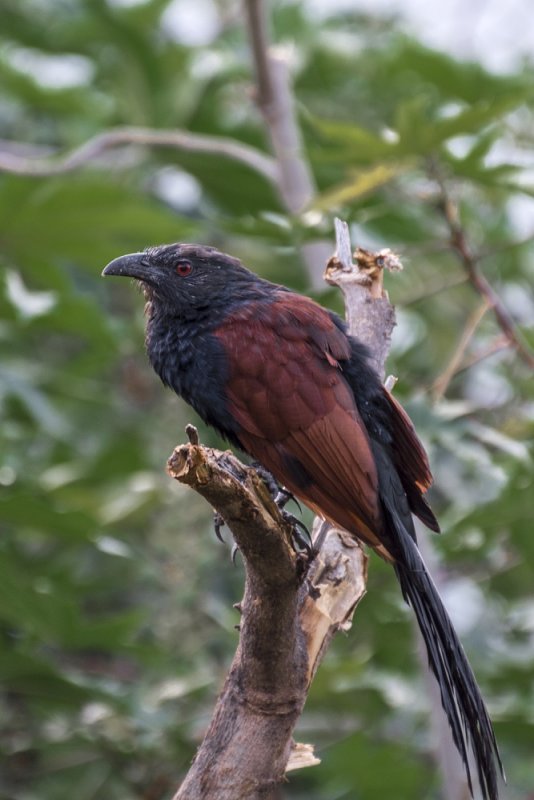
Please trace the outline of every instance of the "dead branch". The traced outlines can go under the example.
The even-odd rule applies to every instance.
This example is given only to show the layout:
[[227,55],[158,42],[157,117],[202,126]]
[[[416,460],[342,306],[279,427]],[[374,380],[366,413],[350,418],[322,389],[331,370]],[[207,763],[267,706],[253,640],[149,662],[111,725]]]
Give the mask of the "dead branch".
[[338,244],[336,254],[328,261],[324,276],[327,283],[338,286],[344,294],[346,316],[350,332],[369,347],[376,370],[384,379],[385,369],[385,362],[390,346],[392,332],[395,325],[395,312],[383,287],[383,270],[397,271],[402,269],[399,258],[391,251],[387,249],[374,253],[358,248],[354,255],[357,264],[353,265],[347,224],[336,219],[336,236]]
[[168,463],[168,471],[171,476],[195,489],[218,510],[233,533],[245,564],[246,576],[239,645],[208,730],[190,771],[175,796],[175,800],[257,798],[267,798],[271,789],[281,782],[286,771],[318,762],[311,746],[293,745],[291,735],[304,705],[310,683],[326,646],[335,631],[347,625],[358,599],[364,594],[366,556],[347,534],[334,530],[327,540],[327,545],[304,581],[303,566],[290,544],[291,531],[255,470],[243,466],[230,452],[222,453],[193,443],[176,448]]
[[290,544],[290,531],[260,478],[253,469],[244,466],[230,453],[221,453],[193,443],[176,448],[168,463],[168,471],[171,476],[195,489],[220,513],[232,531],[246,566],[246,580],[242,611],[240,643],[204,741],[187,776],[174,798],[231,800],[268,797],[270,788],[281,782],[289,756],[291,732],[301,711],[306,695],[306,652],[303,637],[297,626],[297,606],[300,581],[297,558]]

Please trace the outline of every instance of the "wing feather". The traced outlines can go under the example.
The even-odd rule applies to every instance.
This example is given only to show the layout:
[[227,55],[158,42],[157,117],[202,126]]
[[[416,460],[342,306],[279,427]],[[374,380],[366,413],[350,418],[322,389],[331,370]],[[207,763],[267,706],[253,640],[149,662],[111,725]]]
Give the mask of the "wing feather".
[[393,463],[398,472],[412,512],[428,527],[436,532],[440,531],[439,524],[430,507],[423,496],[433,483],[433,478],[430,468],[427,454],[420,440],[408,415],[391,393],[384,389],[384,395],[388,403],[390,411],[389,417],[394,445],[392,456]]
[[[248,311],[228,317],[216,333],[232,355],[226,391],[230,409],[242,429],[237,435],[244,448],[268,468],[276,478],[320,515],[360,537],[387,558],[391,558],[381,542],[382,518],[379,501],[377,471],[366,428],[359,414],[352,392],[339,368],[338,359],[348,357],[349,347],[346,337],[334,324],[326,311],[312,301],[289,293],[280,293],[281,299],[256,314],[249,305]],[[261,352],[268,352],[270,358],[250,364],[254,344],[261,342]]]

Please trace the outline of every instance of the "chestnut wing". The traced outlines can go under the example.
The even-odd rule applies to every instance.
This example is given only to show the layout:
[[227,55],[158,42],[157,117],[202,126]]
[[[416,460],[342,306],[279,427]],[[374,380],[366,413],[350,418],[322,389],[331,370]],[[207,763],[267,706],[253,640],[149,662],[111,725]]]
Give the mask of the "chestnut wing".
[[356,406],[353,395],[338,366],[338,359],[348,358],[349,346],[346,336],[336,327],[327,313],[310,299],[282,292],[276,302],[251,305],[230,315],[216,332],[225,349],[231,369],[226,389],[230,410],[241,428],[237,435],[244,448],[270,470],[277,479],[319,514],[356,535],[388,557],[380,541],[382,521],[379,505],[376,468],[367,432]]

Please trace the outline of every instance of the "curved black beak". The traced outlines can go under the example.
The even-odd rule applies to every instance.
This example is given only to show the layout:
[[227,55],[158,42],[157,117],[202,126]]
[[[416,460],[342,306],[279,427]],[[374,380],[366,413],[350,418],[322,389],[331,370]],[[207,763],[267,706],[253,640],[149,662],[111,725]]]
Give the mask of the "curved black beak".
[[112,260],[103,270],[102,276],[120,276],[131,277],[142,281],[150,278],[151,267],[146,253],[139,252],[125,255]]

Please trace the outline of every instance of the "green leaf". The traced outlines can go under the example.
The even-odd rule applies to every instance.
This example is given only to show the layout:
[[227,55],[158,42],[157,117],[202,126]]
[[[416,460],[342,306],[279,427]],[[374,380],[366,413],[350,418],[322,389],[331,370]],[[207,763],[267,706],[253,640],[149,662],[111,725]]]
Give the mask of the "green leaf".
[[19,532],[34,531],[41,531],[44,536],[65,537],[71,542],[73,538],[86,540],[94,536],[96,524],[94,518],[82,512],[69,510],[61,507],[56,507],[50,495],[43,492],[39,494],[14,489],[8,494],[4,492],[0,497],[0,514],[5,525],[14,525]]
[[411,71],[421,80],[436,87],[445,98],[457,99],[469,104],[476,104],[483,100],[489,103],[514,95],[526,99],[533,96],[531,83],[527,75],[520,72],[509,76],[492,74],[479,63],[472,61],[460,61],[445,53],[425,47],[414,41],[406,39],[396,55],[396,61],[390,67]]
[[437,121],[435,125],[436,137],[441,141],[463,134],[477,134],[482,128],[491,123],[501,120],[504,115],[521,106],[526,98],[525,90],[517,90],[497,99],[480,101],[450,117]]
[[345,738],[334,747],[320,753],[322,761],[322,768],[326,773],[331,796],[339,796],[343,792],[342,796],[353,797],[356,792],[362,800],[373,800],[389,792],[390,778],[388,771],[384,769],[384,757],[395,776],[395,797],[399,800],[411,800],[422,795],[428,786],[430,776],[422,763],[418,763],[405,744],[382,741],[374,741],[365,733],[357,733]]
[[327,120],[307,115],[303,117],[312,129],[320,134],[324,144],[331,149],[334,144],[336,148],[331,155],[322,155],[320,150],[316,147],[316,157],[320,159],[335,158],[340,159],[345,157],[351,161],[366,163],[383,160],[394,156],[398,151],[396,143],[389,141],[358,125],[346,122]]
[[491,101],[480,101],[449,116],[440,116],[425,96],[417,96],[401,103],[397,110],[395,125],[399,138],[398,152],[420,157],[431,154],[440,145],[448,140],[460,135],[478,134],[484,127],[502,119],[504,115],[521,105],[525,98],[524,92],[518,91]]
[[52,664],[41,658],[36,658],[27,654],[11,650],[3,653],[0,662],[0,685],[12,692],[19,694],[28,701],[39,701],[58,711],[70,707],[78,709],[82,703],[95,698],[96,690],[92,688],[84,687],[62,675]]
[[71,262],[88,267],[97,274],[112,256],[162,242],[189,239],[195,227],[191,222],[171,214],[166,208],[149,199],[136,194],[126,185],[111,182],[103,176],[78,174],[49,180],[5,179],[0,189],[0,210],[5,226],[4,250],[15,264],[23,265],[37,274],[42,257],[60,259],[66,266]]
[[356,172],[352,178],[340,185],[320,195],[314,202],[313,207],[318,210],[331,210],[358,200],[379,188],[400,175],[409,168],[408,164],[400,165],[378,164],[368,169]]

